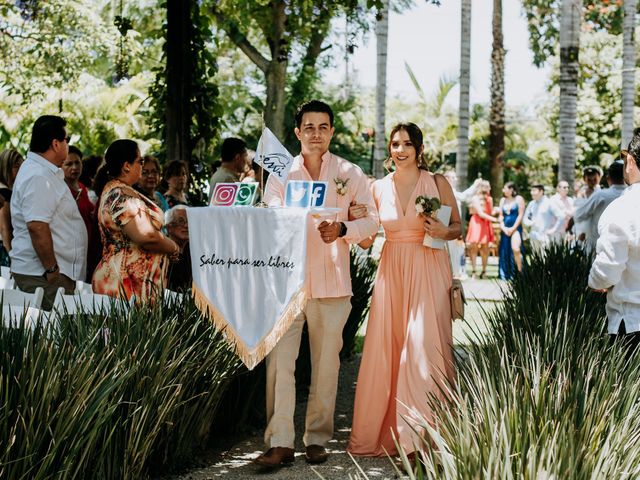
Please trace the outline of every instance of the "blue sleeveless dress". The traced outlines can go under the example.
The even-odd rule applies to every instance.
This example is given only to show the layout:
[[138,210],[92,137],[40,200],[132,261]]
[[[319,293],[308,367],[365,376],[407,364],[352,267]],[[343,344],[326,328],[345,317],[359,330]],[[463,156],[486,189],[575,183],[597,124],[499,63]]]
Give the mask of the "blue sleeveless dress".
[[[511,280],[517,271],[511,246],[511,237],[507,236],[504,232],[501,232],[499,251],[499,279]],[[513,202],[509,211],[502,206],[503,219],[505,227],[509,228],[513,226],[517,219],[519,211],[517,203]],[[523,233],[522,224],[516,229],[520,233],[521,239]],[[521,252],[524,257],[524,242],[521,242]]]

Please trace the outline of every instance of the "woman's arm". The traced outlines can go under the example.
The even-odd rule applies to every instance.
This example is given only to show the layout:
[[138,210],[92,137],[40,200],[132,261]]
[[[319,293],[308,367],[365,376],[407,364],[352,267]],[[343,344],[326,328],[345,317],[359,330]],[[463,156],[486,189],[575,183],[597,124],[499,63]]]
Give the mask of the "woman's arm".
[[453,240],[459,238],[461,234],[461,226],[460,215],[457,207],[457,203],[452,189],[449,183],[444,176],[437,174],[434,177],[438,188],[441,204],[451,207],[451,213],[449,225],[445,226],[437,218],[425,217],[425,230],[431,237],[446,240]]
[[480,218],[491,221],[492,222],[496,222],[497,220],[496,218],[486,213],[482,206],[478,197],[474,197],[473,202],[472,200],[472,205],[475,210],[475,212]]
[[516,203],[518,207],[518,216],[514,224],[511,228],[512,233],[516,231],[516,230],[521,224],[524,216],[525,206],[524,200],[522,196],[517,196],[516,199]]
[[176,258],[180,252],[180,247],[173,241],[154,228],[145,210],[141,209],[132,219],[123,226],[123,232],[132,242],[148,251],[158,253],[169,255]]
[[12,233],[10,213],[10,204],[6,201],[0,210],[0,235],[1,235],[3,244],[7,252],[10,252],[12,247],[11,246],[13,236]]

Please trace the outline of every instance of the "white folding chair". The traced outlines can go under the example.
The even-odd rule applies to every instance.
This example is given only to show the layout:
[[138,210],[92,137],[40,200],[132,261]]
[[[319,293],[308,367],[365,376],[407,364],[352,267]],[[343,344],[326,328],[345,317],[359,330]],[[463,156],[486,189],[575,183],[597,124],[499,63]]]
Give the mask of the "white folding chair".
[[16,306],[25,308],[29,307],[40,308],[42,303],[44,291],[42,287],[37,287],[34,293],[27,293],[23,291],[15,289],[6,289],[0,290],[0,303],[4,306]]
[[15,281],[13,278],[9,278],[9,279],[2,276],[0,276],[0,289],[14,289],[15,287]]
[[2,266],[0,266],[0,276],[4,278],[9,279],[11,278],[11,274],[10,267]]
[[167,289],[165,289],[164,292],[164,299],[165,303],[179,303],[183,302],[184,294]]
[[93,294],[92,284],[87,283],[80,280],[76,280],[76,288],[74,293],[77,294]]
[[58,314],[63,315],[67,314],[74,315],[78,313],[91,313],[108,314],[114,309],[123,313],[127,312],[130,306],[129,302],[116,298],[101,294],[90,293],[86,294],[82,294],[66,295],[63,288],[59,288],[55,297],[52,310]]
[[40,324],[47,329],[51,326],[50,324],[48,312],[39,309],[34,307],[26,307],[14,305],[2,305],[2,315],[4,326],[7,328],[18,328],[23,325],[32,329],[34,329],[36,325]]

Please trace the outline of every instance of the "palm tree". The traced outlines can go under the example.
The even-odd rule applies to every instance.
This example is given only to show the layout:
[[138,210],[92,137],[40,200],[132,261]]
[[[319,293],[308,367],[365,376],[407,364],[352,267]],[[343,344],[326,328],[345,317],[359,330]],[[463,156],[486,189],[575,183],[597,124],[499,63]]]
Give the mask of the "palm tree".
[[384,174],[383,163],[387,156],[387,148],[385,140],[385,131],[386,97],[387,83],[386,79],[387,73],[387,50],[388,28],[389,0],[383,0],[381,8],[378,10],[376,27],[377,63],[376,98],[375,148],[374,153],[373,175],[377,178],[381,178]]
[[622,146],[626,147],[632,138],[634,125],[634,106],[636,53],[635,48],[635,19],[637,4],[637,0],[624,0],[623,41],[623,60],[622,83]]
[[503,161],[505,145],[505,108],[504,85],[504,70],[505,50],[503,44],[502,19],[502,0],[494,0],[492,25],[493,39],[491,59],[491,102],[489,124],[490,128],[489,145],[490,177],[492,195],[495,199],[500,197],[503,184]]
[[456,161],[456,171],[458,182],[458,189],[463,190],[468,186],[468,178],[469,132],[469,101],[470,79],[470,58],[471,24],[471,0],[461,0],[461,48],[459,90],[460,88],[459,110],[458,147]]
[[560,78],[559,83],[560,87],[559,110],[559,156],[558,181],[568,181],[571,186],[575,178],[575,170],[576,156],[575,151],[577,114],[576,114],[579,65],[579,46],[581,23],[582,0],[562,0],[560,24]]

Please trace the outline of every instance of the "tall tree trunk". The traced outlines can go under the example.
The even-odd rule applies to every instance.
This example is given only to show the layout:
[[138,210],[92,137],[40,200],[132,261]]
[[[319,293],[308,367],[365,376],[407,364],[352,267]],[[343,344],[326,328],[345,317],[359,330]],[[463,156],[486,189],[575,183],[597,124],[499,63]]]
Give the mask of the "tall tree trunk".
[[458,190],[462,191],[467,188],[468,184],[469,129],[469,101],[470,79],[470,56],[471,34],[471,0],[461,0],[461,49],[459,89],[460,87],[459,109],[458,144],[456,162],[456,173],[458,181]]
[[271,62],[265,76],[266,80],[266,101],[264,118],[265,124],[276,136],[282,142],[284,138],[284,120],[286,101],[286,97],[285,93],[287,61],[285,60]]
[[636,65],[635,34],[635,20],[637,5],[637,0],[624,0],[623,41],[623,60],[622,83],[622,147],[625,148],[631,140],[633,134],[634,124],[635,71]]
[[558,181],[567,181],[569,185],[573,185],[575,178],[576,157],[575,153],[577,113],[577,98],[579,66],[579,46],[581,23],[582,0],[562,0],[562,6],[560,24],[560,70],[559,127],[559,156]]
[[503,44],[502,19],[502,0],[494,0],[492,25],[493,39],[491,59],[491,102],[489,123],[490,128],[489,149],[490,173],[491,192],[493,197],[497,199],[501,196],[501,192],[503,185],[503,162],[505,146],[505,108],[504,85],[504,72],[505,50]]
[[192,65],[190,64],[192,56],[189,52],[192,38],[191,1],[183,0],[167,0],[166,80],[167,84],[166,129],[166,148],[167,160],[180,160],[190,163],[191,157],[190,132],[191,122],[190,93]]
[[376,34],[377,56],[376,102],[375,148],[373,170],[373,175],[377,178],[384,176],[384,171],[383,162],[388,156],[385,133],[386,102],[387,80],[387,50],[388,28],[389,0],[383,0],[382,6],[378,12],[375,32]]

